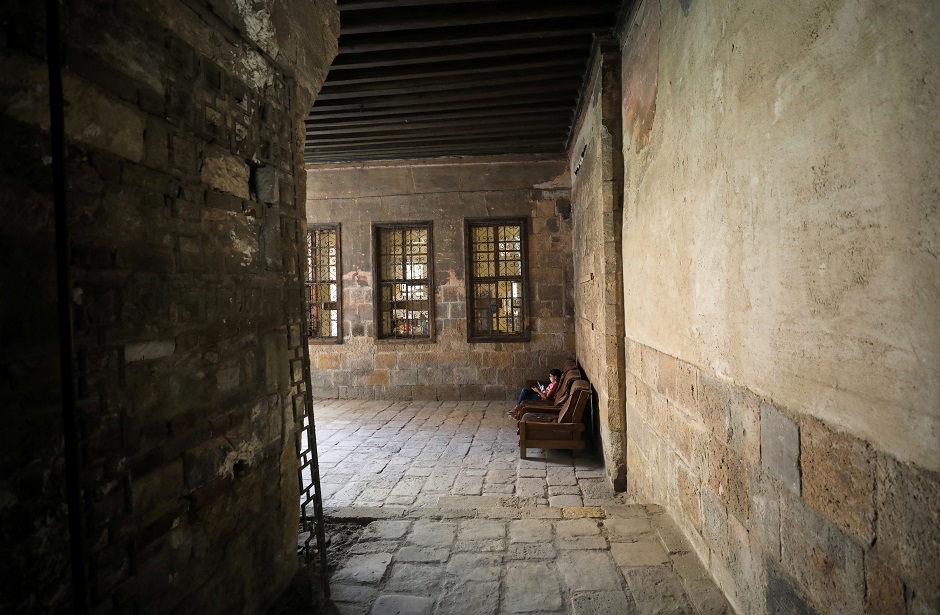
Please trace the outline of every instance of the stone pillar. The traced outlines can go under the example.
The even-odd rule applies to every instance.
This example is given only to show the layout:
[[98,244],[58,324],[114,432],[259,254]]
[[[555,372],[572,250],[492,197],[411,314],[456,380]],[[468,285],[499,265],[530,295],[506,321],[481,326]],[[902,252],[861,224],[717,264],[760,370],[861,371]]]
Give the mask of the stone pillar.
[[[297,490],[291,365],[297,361],[303,303],[298,268],[303,228],[302,123],[337,49],[338,11],[332,2],[187,0],[177,2],[65,3],[62,16],[63,70],[76,383],[84,455],[81,466],[91,604],[96,611],[254,612],[284,588],[296,569]],[[3,408],[4,432],[24,445],[4,463],[0,484],[5,500],[27,501],[40,524],[22,536],[9,563],[26,580],[10,607],[60,609],[69,601],[61,491],[61,429],[54,426],[58,410],[49,186],[48,89],[42,40],[43,14],[26,9],[14,16],[2,73],[7,103],[2,120],[16,147],[3,164],[5,210],[24,214],[3,220],[3,236],[13,238],[3,282],[40,289],[24,293],[3,316],[4,329],[23,331],[3,370],[12,374],[13,409]]]

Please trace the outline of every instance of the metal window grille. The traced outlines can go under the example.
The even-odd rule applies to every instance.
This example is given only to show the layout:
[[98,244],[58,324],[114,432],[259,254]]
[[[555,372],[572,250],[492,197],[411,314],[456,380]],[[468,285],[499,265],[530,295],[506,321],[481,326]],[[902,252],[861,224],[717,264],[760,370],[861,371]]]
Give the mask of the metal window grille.
[[468,337],[469,341],[514,340],[528,340],[527,257],[525,220],[510,220],[498,221],[486,220],[482,221],[467,221],[468,271],[469,287],[467,312],[469,316]]
[[340,257],[340,237],[338,225],[313,226],[308,232],[307,269],[307,278],[306,282],[308,313],[308,338],[326,341],[340,341],[342,336],[341,305],[341,280],[339,275]]
[[381,338],[430,338],[432,333],[433,311],[431,229],[430,222],[412,226],[376,226],[376,245],[378,281],[377,318],[378,325],[377,336]]

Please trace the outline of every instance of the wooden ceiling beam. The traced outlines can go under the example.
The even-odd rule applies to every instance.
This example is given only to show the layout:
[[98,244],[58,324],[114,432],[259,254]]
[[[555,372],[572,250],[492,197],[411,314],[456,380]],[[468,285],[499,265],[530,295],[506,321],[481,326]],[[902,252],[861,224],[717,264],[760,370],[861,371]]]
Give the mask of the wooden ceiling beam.
[[464,60],[495,58],[509,58],[514,56],[569,51],[585,51],[584,35],[571,37],[555,37],[548,39],[470,44],[450,51],[450,47],[431,53],[426,48],[416,49],[387,50],[382,52],[338,55],[330,66],[330,74],[362,69],[417,64],[446,63]]
[[556,19],[567,20],[580,17],[601,15],[607,18],[617,5],[611,0],[581,0],[575,3],[568,0],[540,0],[532,6],[522,6],[514,1],[488,5],[486,11],[472,4],[428,5],[418,11],[405,7],[378,8],[374,10],[349,12],[341,16],[340,35],[369,34],[410,30],[450,28]]
[[459,60],[448,63],[416,64],[393,68],[387,67],[349,71],[330,72],[322,88],[328,88],[341,85],[385,82],[412,79],[422,79],[463,76],[515,70],[532,71],[557,67],[584,67],[588,57],[587,51],[579,50],[575,51],[522,55],[511,58],[492,58],[484,60]]
[[608,32],[612,29],[609,20],[601,16],[592,16],[587,18],[548,21],[535,24],[499,24],[486,27],[471,27],[410,31],[403,33],[388,32],[380,34],[341,35],[339,39],[339,54],[349,54],[395,50],[454,47],[477,43],[537,40],[548,38],[580,36],[585,37],[585,47],[590,44],[588,37],[594,33]]
[[484,122],[495,124],[514,122],[523,122],[531,119],[552,118],[556,120],[571,119],[572,115],[570,108],[563,107],[541,110],[518,109],[512,112],[503,110],[482,115],[472,115],[467,113],[433,114],[422,116],[410,116],[390,118],[380,118],[367,122],[358,121],[350,122],[338,122],[314,124],[308,123],[306,127],[306,135],[365,132],[371,132],[385,126],[432,127],[438,125],[468,124],[474,122]]
[[470,90],[492,88],[499,86],[511,86],[529,82],[551,80],[563,83],[569,79],[579,77],[583,72],[583,68],[566,66],[551,72],[504,71],[474,78],[458,78],[423,80],[418,79],[401,81],[385,84],[358,84],[346,86],[323,87],[317,97],[317,101],[328,101],[343,100],[355,97],[362,98],[392,96],[407,93],[413,94]]
[[355,132],[345,131],[318,131],[305,133],[310,143],[315,146],[343,140],[355,142],[399,136],[405,138],[413,136],[417,138],[432,136],[502,134],[517,134],[540,133],[546,131],[563,130],[567,133],[568,125],[560,122],[555,118],[529,118],[526,122],[512,121],[497,123],[473,124],[461,124],[445,123],[417,126],[406,125],[377,127],[375,130],[361,129]]
[[566,92],[574,102],[577,96],[577,88],[571,83],[551,81],[502,87],[490,90],[479,88],[467,90],[450,90],[417,94],[407,94],[389,95],[382,97],[348,99],[334,102],[330,105],[323,105],[322,109],[342,109],[346,110],[369,109],[398,106],[408,104],[420,104],[429,107],[440,102],[454,102],[484,99],[510,102],[520,95],[527,95],[531,96],[542,93],[557,93]]
[[389,105],[367,108],[339,109],[334,106],[327,108],[322,108],[315,105],[307,116],[306,121],[314,123],[326,119],[360,119],[365,120],[378,117],[431,113],[449,113],[453,112],[498,109],[512,109],[520,106],[529,107],[537,107],[553,105],[565,105],[570,107],[575,99],[575,91],[530,91],[510,97],[496,97],[473,99],[458,99],[451,101],[438,101],[430,105],[423,99],[418,102],[399,105]]

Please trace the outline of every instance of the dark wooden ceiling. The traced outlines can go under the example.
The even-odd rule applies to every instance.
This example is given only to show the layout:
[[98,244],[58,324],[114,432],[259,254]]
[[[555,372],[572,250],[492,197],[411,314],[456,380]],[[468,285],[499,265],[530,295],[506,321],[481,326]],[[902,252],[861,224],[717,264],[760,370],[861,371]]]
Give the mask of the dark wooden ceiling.
[[330,162],[440,156],[543,153],[563,153],[572,127],[594,35],[606,36],[612,33],[621,2],[617,0],[336,0],[341,13],[340,49],[306,122],[306,162]]

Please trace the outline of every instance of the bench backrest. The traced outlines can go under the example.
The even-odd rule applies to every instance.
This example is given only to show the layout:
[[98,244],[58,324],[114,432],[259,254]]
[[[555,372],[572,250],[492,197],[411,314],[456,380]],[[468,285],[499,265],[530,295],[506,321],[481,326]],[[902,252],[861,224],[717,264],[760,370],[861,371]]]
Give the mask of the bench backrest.
[[591,391],[589,382],[585,380],[577,380],[572,383],[569,397],[558,415],[557,423],[579,423],[582,419],[583,413],[591,397]]
[[560,405],[566,402],[569,396],[572,384],[582,379],[582,375],[579,369],[574,368],[566,371],[563,374],[560,381],[558,391],[554,397],[553,405]]

